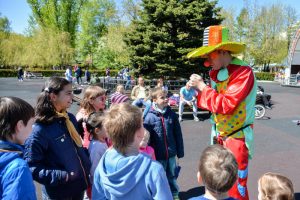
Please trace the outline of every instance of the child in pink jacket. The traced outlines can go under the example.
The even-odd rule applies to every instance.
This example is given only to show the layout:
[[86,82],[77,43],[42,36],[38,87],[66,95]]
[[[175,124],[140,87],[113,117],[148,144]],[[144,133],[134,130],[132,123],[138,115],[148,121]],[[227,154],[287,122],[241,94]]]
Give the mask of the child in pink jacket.
[[150,136],[149,132],[146,130],[145,129],[143,140],[141,141],[139,151],[142,152],[146,153],[146,154],[150,155],[153,160],[156,160],[154,149],[150,146],[148,146],[148,143]]

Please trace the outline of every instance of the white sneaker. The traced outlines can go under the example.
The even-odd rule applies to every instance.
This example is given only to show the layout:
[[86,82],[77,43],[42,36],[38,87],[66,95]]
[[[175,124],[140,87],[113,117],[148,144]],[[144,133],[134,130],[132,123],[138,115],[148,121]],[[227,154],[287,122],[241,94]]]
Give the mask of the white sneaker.
[[199,120],[199,118],[198,117],[194,117],[194,121],[198,122]]

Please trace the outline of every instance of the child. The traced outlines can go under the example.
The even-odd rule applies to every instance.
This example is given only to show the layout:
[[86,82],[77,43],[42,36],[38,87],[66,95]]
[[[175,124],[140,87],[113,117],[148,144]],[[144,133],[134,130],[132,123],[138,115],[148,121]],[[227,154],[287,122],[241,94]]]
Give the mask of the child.
[[88,66],[85,71],[86,82],[89,84],[91,79],[91,74],[88,69]]
[[265,174],[261,177],[260,178],[258,182],[258,200],[293,200],[295,199],[294,195],[294,191],[292,182],[286,177],[279,174],[269,172]]
[[155,88],[152,93],[153,104],[147,115],[145,117],[144,126],[150,133],[150,145],[154,148],[157,161],[159,161],[163,166],[167,174],[168,180],[172,193],[174,199],[178,199],[179,189],[176,179],[176,156],[181,159],[184,155],[184,149],[181,129],[177,115],[171,109],[168,105],[168,100],[166,96],[166,92],[159,88]]
[[83,131],[83,147],[87,148],[89,147],[90,139],[90,134],[86,129],[86,127],[85,122],[89,115],[93,112],[103,111],[105,108],[105,102],[106,98],[105,94],[105,90],[98,86],[90,86],[86,88],[83,99],[81,103],[80,108],[77,114],[76,113],[76,118],[78,122],[80,127],[78,128]]
[[90,132],[92,136],[92,140],[89,146],[90,159],[92,164],[90,172],[91,176],[91,181],[93,178],[94,172],[100,160],[100,159],[105,152],[107,150],[108,146],[106,142],[107,135],[102,125],[104,119],[103,114],[102,112],[95,112],[90,115],[87,120],[86,126],[88,131]]
[[70,65],[69,67],[67,67],[65,74],[65,79],[69,81],[71,84],[72,82],[72,78],[73,80],[72,73],[72,69]]
[[155,88],[161,88],[163,90],[167,93],[168,93],[168,86],[164,85],[164,79],[163,78],[159,78],[157,81],[157,86],[156,84]]
[[36,110],[36,122],[33,128],[32,133],[25,143],[25,159],[28,163],[32,173],[33,179],[43,185],[42,191],[43,195],[43,199],[83,199],[84,190],[89,186],[89,178],[90,162],[86,152],[82,146],[82,141],[76,129],[77,125],[76,118],[65,110],[71,106],[73,96],[71,83],[64,78],[52,77],[46,83],[44,88],[37,101]]
[[0,188],[1,186],[0,195],[0,199],[15,199],[17,200],[22,199],[35,200],[36,198],[35,188],[30,170],[26,162],[22,158],[23,150],[24,150],[22,146],[29,135],[30,135],[34,121],[34,110],[32,106],[23,100],[16,97],[0,97]]
[[148,144],[150,136],[149,132],[146,130],[145,129],[143,140],[141,141],[139,151],[142,152],[146,153],[146,154],[150,155],[153,160],[156,160],[155,153],[154,154],[154,149],[150,146],[148,146]]
[[198,181],[199,183],[203,182],[205,189],[205,194],[199,197],[191,198],[191,200],[234,200],[234,198],[228,197],[227,191],[233,186],[237,179],[238,166],[235,158],[233,154],[226,148],[218,144],[214,145],[208,147],[203,151],[200,159],[199,170],[197,174]]
[[[105,152],[107,150],[108,146],[106,143],[107,134],[102,126],[102,123],[104,119],[103,114],[102,112],[95,112],[91,114],[90,115],[86,122],[86,127],[87,131],[91,134],[92,138],[92,140],[90,143],[88,150],[89,150],[90,159],[92,166],[91,164],[90,175],[90,180],[93,184],[93,180],[94,172],[102,156]],[[87,193],[88,197],[91,198],[91,188],[88,188]]]
[[124,90],[124,86],[122,85],[117,85],[116,90],[116,92],[112,94],[110,98],[111,100],[111,104],[116,104],[120,103],[127,102],[130,100],[128,96],[123,93],[125,93]]
[[94,180],[92,192],[92,199],[120,199],[118,200],[141,199],[171,200],[172,196],[167,181],[166,175],[162,167],[158,162],[154,161],[148,156],[139,153],[139,145],[143,138],[144,134],[144,130],[142,122],[142,114],[139,108],[126,103],[113,105],[105,115],[104,126],[114,146],[107,151],[102,157],[99,164],[96,169],[94,176]]

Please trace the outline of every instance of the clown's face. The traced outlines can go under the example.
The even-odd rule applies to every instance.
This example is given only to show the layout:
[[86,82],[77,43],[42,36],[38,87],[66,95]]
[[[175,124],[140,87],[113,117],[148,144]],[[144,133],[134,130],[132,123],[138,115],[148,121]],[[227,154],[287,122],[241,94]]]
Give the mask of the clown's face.
[[227,55],[225,51],[221,51],[217,50],[218,51],[214,51],[209,54],[208,55],[207,59],[205,60],[204,65],[207,67],[211,66],[213,70],[218,70],[224,66],[226,65],[226,57]]

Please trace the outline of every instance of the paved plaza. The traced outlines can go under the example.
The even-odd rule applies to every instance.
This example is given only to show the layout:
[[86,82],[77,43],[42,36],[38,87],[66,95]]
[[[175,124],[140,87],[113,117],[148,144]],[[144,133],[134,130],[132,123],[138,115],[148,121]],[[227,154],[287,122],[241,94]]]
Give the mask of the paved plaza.
[[[266,115],[263,119],[255,120],[254,132],[255,134],[255,151],[254,158],[250,161],[248,182],[250,199],[257,199],[257,180],[263,173],[270,172],[276,172],[285,175],[291,179],[294,185],[296,195],[296,199],[300,199],[300,127],[291,121],[293,120],[300,119],[300,88],[282,87],[277,83],[271,82],[259,82],[259,84],[265,88],[265,92],[272,95],[273,110],[266,110]],[[210,123],[207,114],[200,114],[198,117],[203,119],[203,121],[197,122],[193,121],[192,115],[187,115],[184,115],[184,121],[181,123],[183,132],[185,151],[185,158],[178,160],[182,168],[178,182],[181,190],[181,199],[186,199],[192,196],[197,195],[204,191],[204,188],[199,186],[196,180],[197,167],[201,151],[208,145],[210,130]],[[0,96],[17,96],[29,102],[34,106],[36,101],[37,96],[41,90],[45,79],[38,79],[24,80],[24,82],[18,82],[16,78],[0,78]],[[70,110],[74,115],[79,108],[75,102]]]

